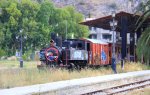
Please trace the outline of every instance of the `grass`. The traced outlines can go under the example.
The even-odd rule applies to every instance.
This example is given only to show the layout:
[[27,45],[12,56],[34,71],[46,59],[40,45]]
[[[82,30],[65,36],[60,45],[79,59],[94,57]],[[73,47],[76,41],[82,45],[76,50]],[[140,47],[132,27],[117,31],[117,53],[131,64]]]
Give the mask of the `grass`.
[[[5,61],[0,61],[0,69],[3,68],[18,68],[20,66],[19,61],[13,61],[3,60]],[[39,64],[39,61],[24,61],[23,64],[25,68],[36,68],[38,62]]]
[[[28,85],[37,84],[45,83],[50,82],[65,80],[87,77],[98,76],[109,74],[113,74],[111,68],[107,67],[103,67],[96,69],[84,69],[80,71],[77,71],[75,70],[71,72],[67,71],[69,70],[61,69],[50,69],[38,70],[36,67],[36,62],[23,62],[25,63],[25,67],[21,69],[16,67],[19,67],[19,62],[7,61],[0,61],[0,66],[7,67],[7,66],[10,68],[6,69],[0,69],[0,89],[6,88],[10,88],[12,87]],[[117,70],[119,73],[133,71],[144,70],[148,69],[147,66],[137,63],[127,63],[126,65],[125,63],[125,68],[123,72],[120,67],[121,67],[119,63],[117,66]]]

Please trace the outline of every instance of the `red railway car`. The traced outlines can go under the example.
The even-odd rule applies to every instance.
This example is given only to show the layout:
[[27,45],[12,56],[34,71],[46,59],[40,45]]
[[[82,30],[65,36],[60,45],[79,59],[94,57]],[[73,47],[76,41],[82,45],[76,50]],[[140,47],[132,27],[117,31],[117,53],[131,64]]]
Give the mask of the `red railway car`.
[[88,62],[89,64],[87,65],[95,65],[93,66],[98,65],[106,65],[110,64],[110,59],[111,49],[108,43],[105,42],[101,40],[89,39],[81,39],[84,40],[87,44],[87,48],[89,49],[88,52]]

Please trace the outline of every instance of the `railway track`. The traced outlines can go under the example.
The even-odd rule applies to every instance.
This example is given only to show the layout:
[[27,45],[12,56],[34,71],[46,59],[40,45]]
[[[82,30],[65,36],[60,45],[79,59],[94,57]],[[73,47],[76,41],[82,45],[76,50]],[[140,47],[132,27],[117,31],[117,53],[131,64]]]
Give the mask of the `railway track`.
[[130,91],[137,89],[147,87],[145,86],[150,86],[150,79],[146,79],[148,80],[144,80],[131,83],[117,86],[109,88],[103,89],[98,90],[86,93],[80,95],[110,95],[117,94],[125,92]]

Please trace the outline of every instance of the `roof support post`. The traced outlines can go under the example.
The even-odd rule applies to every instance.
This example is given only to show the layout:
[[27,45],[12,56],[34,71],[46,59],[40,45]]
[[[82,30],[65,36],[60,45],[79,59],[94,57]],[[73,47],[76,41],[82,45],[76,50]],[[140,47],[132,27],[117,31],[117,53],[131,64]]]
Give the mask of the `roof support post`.
[[121,50],[121,59],[122,57],[121,64],[121,68],[124,69],[124,62],[126,55],[126,50],[127,38],[128,24],[128,20],[126,16],[122,16],[121,19],[121,35],[122,39]]

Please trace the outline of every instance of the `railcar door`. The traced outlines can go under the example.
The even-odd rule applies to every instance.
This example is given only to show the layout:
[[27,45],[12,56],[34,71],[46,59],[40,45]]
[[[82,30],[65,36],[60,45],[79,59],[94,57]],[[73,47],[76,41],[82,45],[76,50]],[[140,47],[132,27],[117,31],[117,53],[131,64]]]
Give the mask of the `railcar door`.
[[86,44],[87,48],[86,49],[88,52],[88,64],[91,64],[92,62],[92,54],[91,49],[91,45],[88,41]]

